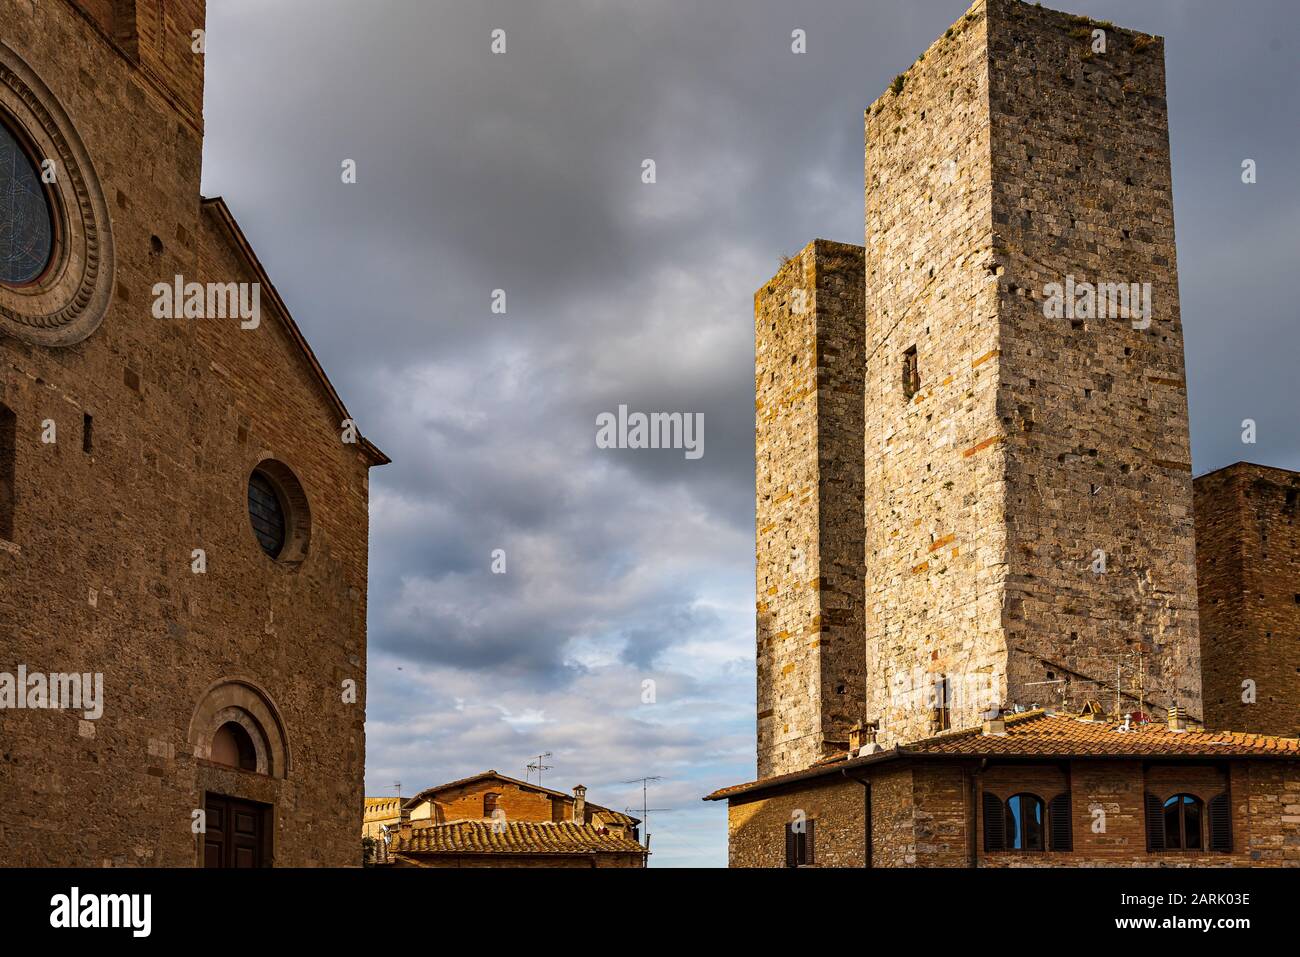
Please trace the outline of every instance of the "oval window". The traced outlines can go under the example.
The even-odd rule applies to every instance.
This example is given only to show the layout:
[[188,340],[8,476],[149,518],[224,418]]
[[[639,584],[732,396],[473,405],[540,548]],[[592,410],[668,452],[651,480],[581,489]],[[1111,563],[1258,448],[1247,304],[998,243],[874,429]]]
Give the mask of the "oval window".
[[257,470],[250,476],[248,490],[249,513],[255,535],[264,551],[272,558],[277,558],[283,550],[286,536],[286,519],[284,507],[276,487],[264,472]]
[[54,229],[49,197],[32,160],[20,141],[4,123],[0,121],[0,282],[12,285],[26,285],[40,278],[49,264],[54,251]]

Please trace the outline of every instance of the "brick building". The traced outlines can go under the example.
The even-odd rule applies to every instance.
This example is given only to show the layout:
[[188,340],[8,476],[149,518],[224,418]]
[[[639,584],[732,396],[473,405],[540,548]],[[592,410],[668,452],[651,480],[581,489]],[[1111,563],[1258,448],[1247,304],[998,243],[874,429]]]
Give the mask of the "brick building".
[[804,770],[718,790],[707,799],[728,801],[730,863],[742,867],[823,866],[855,867],[1192,866],[1300,866],[1300,740],[1194,729],[1179,720],[1122,727],[1106,716],[1050,714],[1039,710],[1003,717],[974,729],[951,732],[888,749],[847,751]]
[[[815,240],[755,295],[757,742],[758,780],[710,795],[728,801],[733,865],[806,862],[859,865],[1041,863],[1299,863],[1300,569],[1293,520],[1300,475],[1241,464],[1193,483],[1175,246],[1162,39],[1013,0],[979,0],[865,111],[865,248]],[[1061,829],[1061,855],[1001,857],[1013,831],[1033,825],[1038,845]],[[1102,831],[1081,830],[1097,807],[1110,822]]]
[[[363,795],[369,468],[388,461],[356,428],[223,200],[199,198],[203,126],[203,0],[0,0],[0,488],[0,845],[4,865],[161,866],[355,865],[360,861],[355,829]],[[32,675],[102,680],[99,712],[34,693]],[[186,302],[166,303],[178,283]]]
[[490,771],[426,789],[407,799],[367,797],[362,836],[378,840],[374,850],[380,864],[427,867],[643,867],[648,853],[638,841],[638,818],[586,801],[586,788],[578,784],[571,795]]

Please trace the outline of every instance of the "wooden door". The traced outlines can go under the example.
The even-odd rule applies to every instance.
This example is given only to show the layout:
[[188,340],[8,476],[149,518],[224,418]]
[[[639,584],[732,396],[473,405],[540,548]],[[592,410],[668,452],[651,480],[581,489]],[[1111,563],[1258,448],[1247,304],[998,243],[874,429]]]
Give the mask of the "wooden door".
[[206,831],[204,845],[204,868],[247,868],[268,866],[266,847],[271,808],[267,805],[242,800],[208,792],[206,796]]

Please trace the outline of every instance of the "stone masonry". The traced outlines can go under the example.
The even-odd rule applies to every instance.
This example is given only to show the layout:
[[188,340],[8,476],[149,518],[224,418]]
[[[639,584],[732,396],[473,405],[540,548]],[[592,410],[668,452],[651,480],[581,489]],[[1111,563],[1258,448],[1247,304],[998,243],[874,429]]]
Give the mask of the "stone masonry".
[[847,745],[849,727],[860,718],[864,693],[863,616],[862,442],[863,438],[861,394],[863,261],[860,247],[817,240],[785,263],[774,279],[756,294],[757,615],[758,759],[760,774],[774,774],[802,767]]
[[[1189,442],[1176,276],[1161,40],[1010,0],[978,2],[868,109],[866,127],[867,316],[865,414],[867,717],[881,721],[882,741],[906,740],[937,730],[937,705],[946,704],[952,726],[970,726],[991,706],[1040,702],[1072,704],[1113,693],[1118,666],[1127,691],[1141,682],[1149,705],[1201,712]],[[1150,324],[1137,319],[1046,318],[1049,284],[1073,282],[1151,283]],[[914,349],[920,386],[909,398],[902,369]],[[1093,53],[1094,29],[1105,30],[1106,53]]]
[[1300,507],[1300,473],[1240,463],[1197,478],[1194,482],[1202,648],[1202,670],[1208,726],[1295,737],[1300,736],[1300,540],[1295,523]]
[[[19,325],[0,321],[0,429],[7,415],[14,437],[5,497],[10,516],[0,535],[0,671],[103,673],[104,709],[97,721],[71,710],[0,710],[0,865],[195,866],[205,861],[204,835],[192,831],[193,814],[216,794],[266,809],[263,864],[344,866],[359,864],[364,746],[369,467],[387,461],[368,441],[341,442],[345,410],[222,201],[200,199],[203,56],[192,51],[191,32],[204,26],[203,0],[160,3],[130,0],[0,0],[0,61],[39,76],[40,96],[59,104],[89,158],[111,214],[114,280],[101,326],[82,341],[57,347],[36,344]],[[289,511],[307,549],[299,562],[278,562],[263,551],[249,526],[248,476],[269,459],[293,471],[305,497]],[[179,274],[192,281],[262,283],[260,326],[243,330],[234,319],[154,319],[152,289]],[[213,761],[213,730],[228,719],[258,734],[256,770]],[[0,108],[27,124],[16,98]],[[57,426],[57,442],[41,441],[46,420]],[[206,553],[206,572],[195,573],[194,549]],[[6,307],[25,290],[0,289]]]

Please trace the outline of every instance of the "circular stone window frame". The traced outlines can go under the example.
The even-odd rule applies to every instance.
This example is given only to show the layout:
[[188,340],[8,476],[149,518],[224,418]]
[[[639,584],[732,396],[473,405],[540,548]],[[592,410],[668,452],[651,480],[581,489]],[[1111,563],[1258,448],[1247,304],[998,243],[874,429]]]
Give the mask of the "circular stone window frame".
[[282,461],[268,457],[260,460],[246,475],[244,487],[244,501],[247,514],[248,484],[254,474],[260,473],[274,490],[279,500],[285,524],[284,543],[278,555],[272,556],[263,548],[253,527],[251,514],[247,515],[249,535],[259,554],[278,565],[296,568],[307,558],[310,546],[312,522],[311,507],[304,488],[291,468]]
[[55,183],[45,183],[53,227],[53,255],[40,278],[22,285],[0,284],[0,332],[28,343],[49,347],[66,347],[82,342],[97,330],[110,308],[114,286],[115,256],[109,210],[90,156],[68,115],[43,81],[14,50],[0,41],[0,118],[28,152],[40,176],[44,160],[55,161]]

